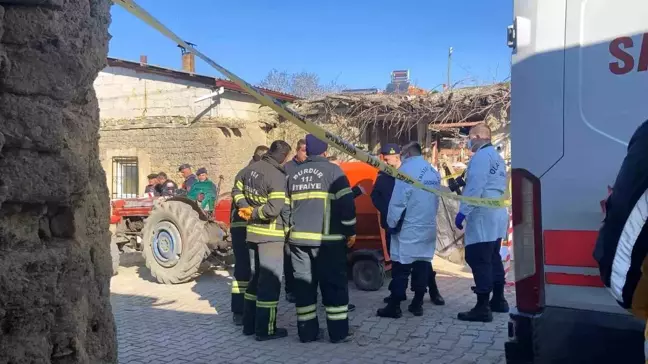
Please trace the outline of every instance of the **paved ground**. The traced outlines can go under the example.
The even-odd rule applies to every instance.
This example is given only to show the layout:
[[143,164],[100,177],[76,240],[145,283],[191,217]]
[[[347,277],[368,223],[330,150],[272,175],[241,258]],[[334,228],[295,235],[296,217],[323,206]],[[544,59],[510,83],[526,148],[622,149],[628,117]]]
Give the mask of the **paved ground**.
[[[351,282],[351,302],[357,305],[357,310],[350,314],[351,326],[357,331],[353,342],[335,345],[325,341],[303,344],[297,340],[295,309],[282,298],[277,323],[289,330],[288,338],[261,343],[242,335],[239,328],[233,325],[229,305],[231,275],[226,271],[209,271],[194,282],[177,286],[166,286],[152,282],[138,256],[123,257],[119,274],[112,279],[111,300],[117,325],[120,363],[278,363],[412,363],[504,363],[504,343],[507,337],[506,325],[507,314],[497,314],[493,323],[464,323],[455,319],[457,311],[469,309],[474,303],[474,297],[470,290],[472,280],[470,274],[440,259],[435,261],[440,289],[447,303],[445,307],[435,307],[427,300],[424,317],[416,317],[405,311],[403,318],[396,320],[375,317],[375,310],[382,306],[382,298],[387,294],[386,285],[378,292],[357,291]],[[320,312],[321,327],[325,327],[324,315]]]

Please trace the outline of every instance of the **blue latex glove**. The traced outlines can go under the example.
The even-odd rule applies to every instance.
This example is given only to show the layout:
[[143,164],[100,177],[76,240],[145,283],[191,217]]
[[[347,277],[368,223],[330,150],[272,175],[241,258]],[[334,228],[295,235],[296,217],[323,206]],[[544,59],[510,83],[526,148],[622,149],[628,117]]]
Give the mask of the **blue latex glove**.
[[457,229],[462,230],[463,230],[463,223],[466,217],[465,215],[460,212],[456,215],[455,220],[455,225]]

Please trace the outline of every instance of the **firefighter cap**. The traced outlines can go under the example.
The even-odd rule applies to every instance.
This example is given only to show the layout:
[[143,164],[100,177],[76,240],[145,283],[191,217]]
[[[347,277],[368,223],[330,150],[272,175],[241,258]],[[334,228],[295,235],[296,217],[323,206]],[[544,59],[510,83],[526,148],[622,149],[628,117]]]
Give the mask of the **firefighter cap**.
[[205,174],[207,174],[207,169],[203,167],[199,168],[196,172],[196,175]]
[[186,163],[183,164],[181,164],[178,168],[179,173],[180,172],[185,169],[190,169],[191,167],[191,165]]

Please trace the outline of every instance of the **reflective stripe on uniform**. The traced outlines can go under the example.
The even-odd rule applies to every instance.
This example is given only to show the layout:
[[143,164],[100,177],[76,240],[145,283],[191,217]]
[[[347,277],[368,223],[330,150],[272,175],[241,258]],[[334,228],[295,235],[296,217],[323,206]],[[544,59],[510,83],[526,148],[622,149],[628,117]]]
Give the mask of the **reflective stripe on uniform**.
[[338,199],[339,199],[344,196],[348,194],[351,194],[352,192],[351,188],[347,187],[342,189],[335,194],[335,198]]
[[256,307],[269,308],[275,307],[278,305],[278,301],[257,301],[256,303]]
[[236,181],[235,185],[238,189],[242,190],[244,189],[244,185],[242,181]]
[[286,197],[284,199],[284,203],[286,204],[290,204],[290,198]]
[[258,214],[260,219],[265,220],[266,218],[264,214],[263,213],[263,207],[266,205],[262,205],[257,208]]
[[336,234],[332,235],[327,235],[318,233],[298,232],[292,231],[290,237],[293,239],[317,240],[322,241],[332,241],[343,240],[345,236]]
[[267,236],[281,237],[285,237],[285,232],[283,230],[279,230],[249,225],[247,225],[247,232],[250,233]]
[[233,197],[235,203],[239,202],[240,200],[245,198],[246,197],[242,194],[235,194]]
[[296,307],[297,313],[297,317],[298,321],[310,321],[308,320],[316,319],[317,315],[316,311],[318,306],[314,305],[310,305],[308,306],[300,307]]
[[348,305],[343,305],[345,306],[333,306],[325,307],[327,315],[327,319],[335,321],[336,320],[344,320],[348,319]]
[[290,197],[292,201],[306,200],[311,199],[329,199],[333,197],[333,195],[329,193],[325,192],[313,191],[314,192],[310,192],[296,193],[291,195]]
[[356,224],[356,218],[351,219],[353,220],[342,220],[341,223],[346,226],[351,226]]
[[248,286],[248,281],[236,281],[236,280],[232,282],[232,293],[235,294],[240,294],[244,293]]
[[286,196],[285,192],[273,192],[269,193],[267,198],[270,199],[285,199],[286,197]]
[[240,227],[244,227],[247,226],[247,222],[232,222],[230,226],[230,228]]
[[252,301],[256,301],[257,300],[257,296],[255,295],[250,294],[246,292],[244,295],[244,299]]

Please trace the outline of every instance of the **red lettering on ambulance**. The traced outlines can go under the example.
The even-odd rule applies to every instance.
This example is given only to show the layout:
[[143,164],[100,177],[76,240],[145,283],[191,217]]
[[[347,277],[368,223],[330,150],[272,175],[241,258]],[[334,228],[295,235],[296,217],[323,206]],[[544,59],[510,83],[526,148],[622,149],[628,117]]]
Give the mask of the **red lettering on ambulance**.
[[648,70],[648,33],[644,33],[642,40],[642,43],[640,55],[638,67],[637,71],[639,72],[643,72]]
[[634,60],[633,56],[625,51],[622,47],[626,49],[628,48],[632,48],[634,44],[632,38],[628,37],[622,37],[614,39],[609,46],[609,50],[612,55],[620,61],[618,61],[609,63],[609,68],[611,72],[617,75],[622,75],[631,72],[634,67]]

